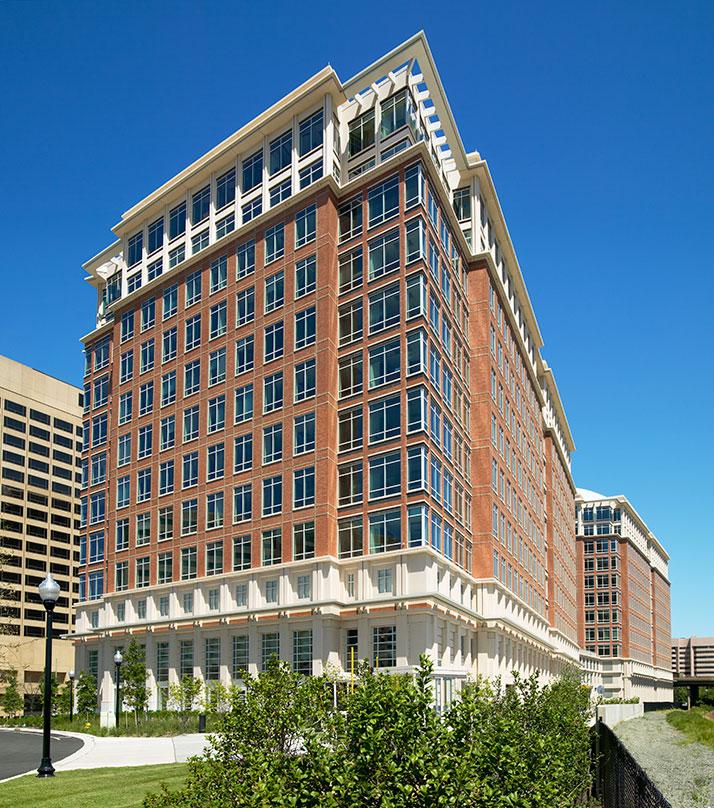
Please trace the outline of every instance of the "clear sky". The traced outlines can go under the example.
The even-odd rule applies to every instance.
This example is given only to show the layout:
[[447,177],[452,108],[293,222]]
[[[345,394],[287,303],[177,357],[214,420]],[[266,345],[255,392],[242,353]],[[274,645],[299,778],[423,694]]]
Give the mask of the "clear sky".
[[335,3],[151,2],[5,2],[0,3],[0,246],[0,353],[80,385],[83,365],[78,338],[93,327],[94,292],[83,281],[81,264],[113,240],[110,228],[126,209],[329,62],[345,80],[423,27],[426,32],[466,148],[478,150],[489,162],[545,341],[544,358],[553,366],[575,438],[574,473],[578,485],[608,494],[625,493],[671,553],[673,635],[714,634],[714,555],[711,399],[714,388],[712,295],[713,284],[714,6],[711,2],[485,3]]

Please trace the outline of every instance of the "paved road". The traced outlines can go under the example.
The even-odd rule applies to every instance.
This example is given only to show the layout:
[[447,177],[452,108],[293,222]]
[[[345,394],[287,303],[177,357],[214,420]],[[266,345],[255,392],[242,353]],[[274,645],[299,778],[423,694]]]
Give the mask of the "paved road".
[[[38,732],[17,731],[10,729],[0,729],[0,780],[27,772],[38,767],[42,756],[42,734]],[[66,757],[80,749],[83,744],[81,739],[57,735],[53,733],[51,737],[51,755],[54,762]]]

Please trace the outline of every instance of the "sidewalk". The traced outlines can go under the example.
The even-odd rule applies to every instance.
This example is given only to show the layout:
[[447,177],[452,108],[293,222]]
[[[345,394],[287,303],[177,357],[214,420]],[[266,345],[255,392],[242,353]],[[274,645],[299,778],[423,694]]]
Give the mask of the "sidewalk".
[[80,769],[91,769],[109,767],[136,766],[184,762],[193,756],[201,754],[208,743],[207,734],[189,734],[171,737],[100,737],[78,733],[63,733],[58,733],[79,738],[85,743],[80,750],[54,764],[57,772]]

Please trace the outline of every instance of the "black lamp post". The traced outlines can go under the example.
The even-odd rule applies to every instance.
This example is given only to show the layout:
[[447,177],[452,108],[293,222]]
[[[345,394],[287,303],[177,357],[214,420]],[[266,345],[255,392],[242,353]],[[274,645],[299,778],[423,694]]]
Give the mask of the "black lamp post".
[[116,669],[116,695],[115,716],[117,729],[119,726],[119,722],[121,705],[120,688],[121,683],[120,676],[120,668],[123,661],[123,657],[120,650],[117,650],[114,656],[114,661]]
[[69,719],[71,723],[73,719],[73,713],[74,691],[73,693],[74,685],[75,674],[74,670],[70,670],[68,674],[69,682]]
[[60,594],[60,586],[49,573],[38,587],[39,596],[46,610],[46,628],[43,717],[43,747],[41,764],[38,769],[38,777],[49,777],[54,776],[54,768],[52,764],[50,753],[51,711],[52,693],[51,683],[52,675],[52,614]]

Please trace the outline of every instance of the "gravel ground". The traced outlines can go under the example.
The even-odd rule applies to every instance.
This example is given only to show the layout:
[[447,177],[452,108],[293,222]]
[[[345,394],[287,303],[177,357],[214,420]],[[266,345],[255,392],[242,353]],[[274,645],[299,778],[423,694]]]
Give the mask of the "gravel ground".
[[714,808],[714,750],[687,740],[685,736],[668,724],[664,712],[652,712],[643,717],[618,724],[614,730],[616,734],[674,808]]

